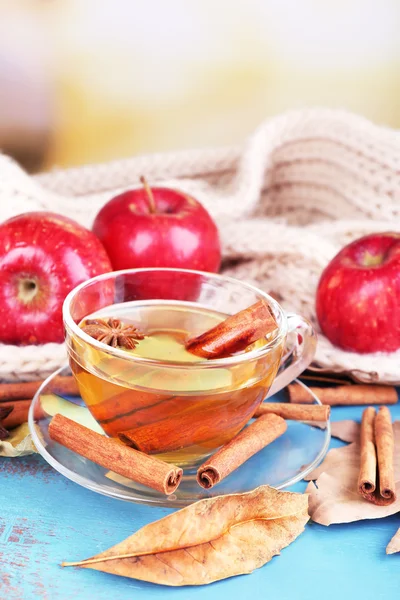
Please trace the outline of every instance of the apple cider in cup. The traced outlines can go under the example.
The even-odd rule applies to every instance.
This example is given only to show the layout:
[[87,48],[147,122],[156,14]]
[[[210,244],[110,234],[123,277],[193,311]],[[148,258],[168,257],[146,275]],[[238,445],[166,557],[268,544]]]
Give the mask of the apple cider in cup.
[[[266,395],[277,372],[281,358],[283,341],[277,344],[266,354],[247,361],[218,361],[208,361],[189,352],[185,346],[188,339],[210,329],[225,319],[227,315],[192,303],[167,300],[125,302],[107,307],[84,318],[79,327],[102,343],[95,346],[85,342],[83,337],[72,336],[69,346],[71,368],[77,380],[82,397],[94,417],[108,435],[128,440],[131,445],[142,451],[181,466],[196,465],[222,445],[228,442],[244,427]],[[247,346],[243,354],[268,344],[268,337]],[[128,357],[136,357],[138,361],[128,361]]]

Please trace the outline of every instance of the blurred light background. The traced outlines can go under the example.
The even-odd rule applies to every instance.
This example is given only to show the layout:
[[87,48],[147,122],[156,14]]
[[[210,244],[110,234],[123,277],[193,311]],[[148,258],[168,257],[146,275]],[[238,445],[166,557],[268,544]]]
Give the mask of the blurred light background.
[[346,108],[393,127],[400,125],[400,0],[232,0],[31,0],[0,0],[0,150],[12,155],[31,171],[107,160],[139,153],[241,142],[263,119],[291,108],[318,105]]

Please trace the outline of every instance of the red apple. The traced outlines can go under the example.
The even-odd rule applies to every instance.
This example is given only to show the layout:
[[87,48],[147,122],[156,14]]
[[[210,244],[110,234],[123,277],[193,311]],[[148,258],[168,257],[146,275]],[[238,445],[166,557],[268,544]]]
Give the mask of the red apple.
[[346,350],[362,353],[383,352],[392,352],[400,349],[400,233],[386,232],[366,236],[349,244],[336,255],[323,272],[318,285],[316,302],[317,316],[322,331],[332,343]]
[[105,247],[115,270],[145,267],[168,267],[217,272],[220,266],[221,254],[218,231],[209,214],[197,200],[178,190],[160,187],[150,188],[142,177],[143,187],[126,192],[110,200],[99,212],[94,222],[93,230]]
[[96,275],[112,270],[110,262],[103,246],[93,233],[69,218],[47,212],[31,212],[14,217],[0,225],[0,342],[14,344],[34,344],[63,341],[62,304],[68,292],[78,284]]

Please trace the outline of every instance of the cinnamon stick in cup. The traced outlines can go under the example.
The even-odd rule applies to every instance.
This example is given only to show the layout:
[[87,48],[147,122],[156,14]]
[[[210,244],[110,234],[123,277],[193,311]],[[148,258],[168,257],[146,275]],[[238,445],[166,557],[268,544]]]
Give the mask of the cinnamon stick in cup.
[[173,493],[177,488],[182,478],[183,472],[181,468],[167,463],[126,446],[117,440],[108,438],[57,413],[50,422],[49,431],[50,438],[80,455],[105,468],[167,495]]
[[358,481],[358,491],[365,499],[378,505],[387,505],[392,503],[396,500],[395,489],[393,459],[394,447],[394,439],[390,413],[388,407],[380,407],[377,415],[374,408],[370,407],[363,412],[360,436],[360,469]]
[[[156,454],[162,452],[170,452],[195,445],[205,445],[216,437],[220,427],[227,419],[225,411],[221,411],[221,407],[213,402],[213,397],[209,396],[206,401],[200,397],[200,402],[195,402],[193,407],[188,406],[186,411],[179,412],[174,416],[169,417],[121,432],[117,435],[121,441],[131,447],[147,454]],[[229,418],[229,425],[233,433],[240,431],[252,415],[250,406],[248,411],[244,414],[240,411],[233,411]],[[204,406],[200,413],[199,404]]]
[[286,403],[281,403],[263,402],[257,409],[254,415],[256,418],[266,414],[273,413],[287,420],[310,421],[317,421],[319,422],[328,420],[331,412],[330,406],[324,405],[310,405]]
[[[395,388],[391,386],[367,385],[361,385],[355,384],[355,385],[321,388],[323,387],[312,387],[310,388],[323,404],[334,406],[350,406],[378,404],[388,405],[397,403],[398,399],[397,392]],[[314,401],[308,390],[297,384],[290,384],[288,388],[290,402],[305,404],[310,404]]]
[[255,454],[268,445],[284,433],[287,428],[286,422],[280,417],[274,414],[267,414],[260,417],[219,450],[204,463],[199,468],[197,472],[197,481],[201,487],[208,489],[212,488]]
[[251,344],[261,339],[279,327],[265,299],[260,301],[241,311],[231,316],[211,329],[197,337],[190,339],[186,345],[186,349],[190,352],[198,356],[209,359],[222,358],[244,350]]

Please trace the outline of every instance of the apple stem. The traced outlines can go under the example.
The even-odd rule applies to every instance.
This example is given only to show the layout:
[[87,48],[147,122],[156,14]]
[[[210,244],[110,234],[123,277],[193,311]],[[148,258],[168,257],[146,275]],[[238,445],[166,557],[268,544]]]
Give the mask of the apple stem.
[[156,209],[154,197],[153,193],[147,181],[144,176],[140,176],[140,182],[141,182],[146,192],[148,199],[150,213],[155,213]]

